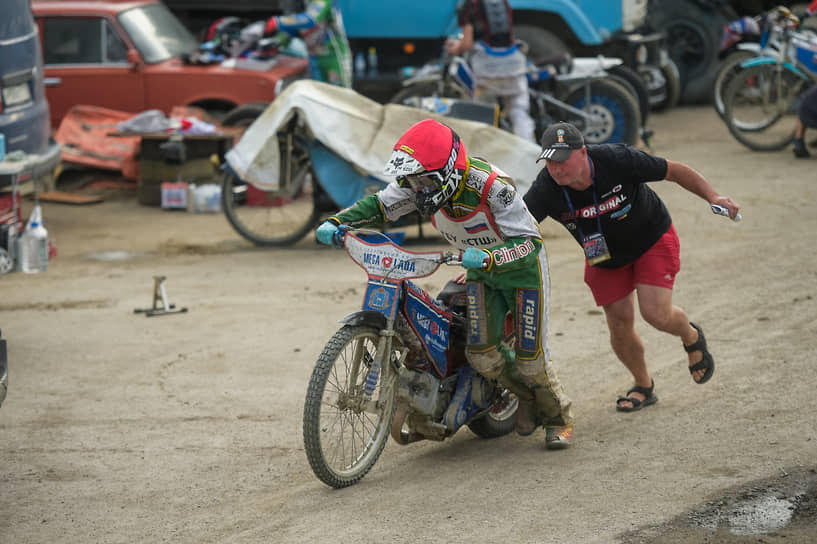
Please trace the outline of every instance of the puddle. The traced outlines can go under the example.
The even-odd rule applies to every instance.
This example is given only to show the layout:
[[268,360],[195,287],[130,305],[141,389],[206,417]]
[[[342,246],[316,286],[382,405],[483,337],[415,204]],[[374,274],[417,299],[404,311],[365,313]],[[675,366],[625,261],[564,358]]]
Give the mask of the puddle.
[[102,261],[125,261],[134,258],[138,258],[147,254],[144,252],[130,252],[126,251],[116,250],[115,251],[95,252],[86,254],[83,256],[91,260]]
[[725,507],[719,510],[709,510],[690,516],[690,521],[702,528],[714,531],[721,527],[728,527],[731,534],[741,536],[755,535],[774,532],[787,526],[791,521],[801,494],[789,498],[769,495],[756,498],[749,498]]
[[740,506],[731,514],[729,521],[732,533],[736,535],[749,535],[773,532],[790,524],[799,494],[793,501],[774,497],[764,497]]
[[788,544],[817,543],[817,467],[801,467],[783,470],[778,475],[741,486],[723,490],[717,498],[697,506],[667,523],[657,526],[649,526],[620,536],[618,541],[630,544],[668,544],[701,542],[723,544],[757,542],[784,542]]

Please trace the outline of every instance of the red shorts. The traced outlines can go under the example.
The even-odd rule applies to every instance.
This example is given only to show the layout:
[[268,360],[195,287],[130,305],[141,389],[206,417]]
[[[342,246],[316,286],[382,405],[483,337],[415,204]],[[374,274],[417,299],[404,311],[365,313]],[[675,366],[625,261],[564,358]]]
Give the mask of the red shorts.
[[637,284],[643,284],[664,287],[669,289],[673,288],[675,276],[680,271],[680,241],[672,224],[668,231],[645,253],[635,261],[619,268],[613,269],[607,269],[591,266],[585,262],[585,271],[584,280],[591,290],[597,306],[605,306],[624,298],[634,290]]

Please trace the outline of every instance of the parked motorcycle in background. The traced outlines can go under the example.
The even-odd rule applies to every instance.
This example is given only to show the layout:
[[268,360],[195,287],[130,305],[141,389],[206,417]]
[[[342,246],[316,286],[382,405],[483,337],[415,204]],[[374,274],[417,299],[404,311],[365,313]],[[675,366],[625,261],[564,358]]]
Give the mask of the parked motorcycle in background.
[[404,250],[381,233],[357,229],[358,235],[348,231],[342,240],[335,240],[336,245],[343,245],[351,259],[366,271],[368,280],[363,299],[363,309],[342,318],[343,325],[327,343],[318,359],[308,385],[303,417],[303,439],[308,460],[315,475],[325,484],[337,488],[353,485],[365,476],[377,461],[390,435],[401,446],[424,439],[442,441],[466,426],[481,439],[506,435],[515,428],[518,399],[505,389],[475,372],[465,360],[466,306],[463,286],[450,282],[437,301],[411,280],[431,275],[443,264],[460,265],[459,257],[449,252],[412,252]]
[[[536,124],[535,135],[537,141],[545,129],[554,121],[566,121],[580,127],[587,143],[621,143],[635,144],[641,135],[642,116],[634,84],[611,74],[607,70],[621,65],[621,60],[608,58],[575,58],[565,55],[538,66],[528,64],[528,82],[531,108],[530,114]],[[464,57],[443,55],[441,62],[424,66],[403,82],[403,88],[389,102],[425,109],[437,113],[456,115],[463,107],[458,102],[477,102],[475,79],[467,61]],[[510,125],[499,104],[498,126],[510,130]],[[645,115],[649,105],[644,101]]]

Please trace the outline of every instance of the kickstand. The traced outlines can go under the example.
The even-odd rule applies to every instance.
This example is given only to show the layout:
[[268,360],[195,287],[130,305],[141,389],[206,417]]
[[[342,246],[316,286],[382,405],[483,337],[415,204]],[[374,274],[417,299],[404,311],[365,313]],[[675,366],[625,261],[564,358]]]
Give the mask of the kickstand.
[[148,317],[172,314],[183,313],[187,312],[186,306],[177,310],[174,304],[168,304],[165,289],[163,284],[166,278],[165,276],[154,276],[154,284],[153,303],[152,308],[140,309],[134,309],[134,313],[143,313]]

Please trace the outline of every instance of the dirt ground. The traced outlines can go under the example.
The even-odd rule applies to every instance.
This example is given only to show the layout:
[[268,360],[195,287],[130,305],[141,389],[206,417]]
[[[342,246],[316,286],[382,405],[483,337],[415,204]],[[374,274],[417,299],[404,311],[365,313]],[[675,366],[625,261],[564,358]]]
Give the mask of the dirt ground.
[[[692,383],[680,342],[639,322],[660,403],[635,414],[616,413],[614,401],[631,386],[629,375],[611,352],[603,317],[582,280],[582,253],[562,228],[548,222],[542,226],[551,265],[552,295],[550,341],[554,363],[577,412],[574,445],[566,451],[546,452],[542,430],[527,438],[514,435],[485,441],[464,429],[446,442],[389,443],[374,469],[357,485],[340,491],[327,488],[312,474],[304,452],[301,427],[304,396],[314,362],[342,316],[360,307],[364,274],[342,252],[318,247],[311,237],[287,249],[257,249],[241,239],[222,216],[168,211],[138,205],[134,191],[106,191],[104,203],[87,206],[44,203],[45,224],[59,251],[44,275],[14,273],[0,278],[0,329],[9,346],[10,389],[0,414],[0,541],[12,543],[93,542],[116,543],[153,542],[523,542],[527,543],[698,542],[817,542],[817,406],[813,365],[817,351],[817,258],[812,250],[817,229],[817,160],[794,161],[790,150],[767,154],[753,153],[734,141],[710,107],[686,107],[651,116],[654,153],[690,164],[743,206],[741,224],[711,214],[706,203],[670,183],[651,184],[668,204],[682,242],[682,266],[674,299],[704,329],[718,367],[713,380],[702,386]],[[188,313],[149,318],[133,310],[151,306],[155,275],[165,275],[167,299]],[[432,292],[440,288],[453,272],[449,268],[419,282]],[[421,247],[445,247],[435,237]]]

